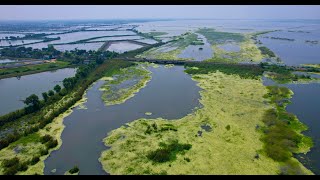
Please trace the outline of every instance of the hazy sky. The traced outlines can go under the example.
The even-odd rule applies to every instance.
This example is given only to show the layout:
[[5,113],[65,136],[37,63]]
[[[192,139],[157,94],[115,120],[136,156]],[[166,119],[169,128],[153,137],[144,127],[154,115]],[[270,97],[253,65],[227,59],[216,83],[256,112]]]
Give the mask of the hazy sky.
[[248,5],[250,6],[242,5],[241,6],[235,5],[219,5],[215,6],[211,5],[174,5],[116,5],[69,5],[71,6],[61,5],[56,6],[50,5],[0,5],[0,20],[46,20],[77,19],[115,19],[164,18],[205,18],[238,19],[320,19],[320,5],[300,6],[280,6],[270,5],[258,6]]

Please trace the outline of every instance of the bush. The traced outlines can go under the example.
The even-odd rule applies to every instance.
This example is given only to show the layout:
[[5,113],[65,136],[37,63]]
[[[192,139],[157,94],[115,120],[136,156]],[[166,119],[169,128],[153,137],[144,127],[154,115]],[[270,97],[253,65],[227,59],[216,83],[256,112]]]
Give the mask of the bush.
[[45,135],[41,137],[40,142],[43,144],[51,140],[53,140],[52,136],[48,135]]
[[150,152],[147,156],[147,158],[155,162],[161,163],[174,160],[176,159],[176,155],[177,153],[181,153],[186,150],[188,150],[193,146],[190,144],[182,144],[178,143],[178,140],[173,140],[175,141],[172,141],[168,144],[163,143],[159,143],[160,148],[157,149],[157,150]]
[[3,167],[7,168],[18,165],[19,163],[19,158],[17,157],[15,157],[11,159],[7,159],[3,160],[2,165]]
[[48,150],[46,149],[41,149],[40,151],[40,155],[43,156],[48,154]]
[[56,147],[58,145],[58,141],[57,140],[53,140],[53,139],[49,141],[46,143],[47,150],[48,149],[50,149]]
[[40,159],[38,156],[35,156],[31,159],[30,164],[32,165],[34,165],[41,160]]
[[26,171],[28,168],[28,162],[23,162],[25,163],[21,163],[18,168],[18,171]]
[[225,128],[229,131],[231,127],[229,126],[231,125],[227,125]]
[[79,168],[76,166],[73,167],[73,168],[69,170],[69,173],[72,174],[79,172]]

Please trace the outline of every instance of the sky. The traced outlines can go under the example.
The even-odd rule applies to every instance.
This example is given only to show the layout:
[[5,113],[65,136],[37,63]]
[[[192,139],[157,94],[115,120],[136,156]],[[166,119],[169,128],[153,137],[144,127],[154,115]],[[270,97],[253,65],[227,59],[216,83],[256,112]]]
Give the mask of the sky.
[[302,5],[264,5],[260,6],[254,5],[0,5],[0,20],[63,20],[112,19],[175,19],[201,18],[210,19],[320,19],[320,5]]

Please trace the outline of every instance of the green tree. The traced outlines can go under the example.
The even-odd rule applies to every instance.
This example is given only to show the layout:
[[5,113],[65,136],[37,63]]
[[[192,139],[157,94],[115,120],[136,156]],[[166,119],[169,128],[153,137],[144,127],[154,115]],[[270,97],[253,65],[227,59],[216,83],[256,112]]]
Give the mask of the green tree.
[[48,94],[50,97],[54,95],[54,91],[50,90],[49,89]]
[[34,109],[32,110],[36,110],[39,109],[40,105],[39,97],[37,95],[33,94],[31,95],[24,100],[24,103],[27,105],[32,107]]
[[54,89],[58,94],[61,90],[61,86],[60,85],[56,85],[54,88]]
[[43,92],[42,95],[43,98],[46,103],[48,99],[48,95],[47,92]]

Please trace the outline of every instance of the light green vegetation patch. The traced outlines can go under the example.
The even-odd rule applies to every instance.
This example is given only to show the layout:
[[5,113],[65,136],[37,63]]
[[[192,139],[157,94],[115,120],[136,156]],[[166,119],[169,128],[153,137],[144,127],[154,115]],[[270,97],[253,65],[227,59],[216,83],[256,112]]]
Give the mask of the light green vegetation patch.
[[[149,49],[151,50],[146,51],[141,54],[137,55],[136,58],[149,58],[153,59],[176,60],[191,60],[187,58],[179,58],[178,55],[181,54],[182,51],[190,45],[195,42],[198,42],[197,37],[197,35],[193,33],[186,33],[180,36],[178,36],[174,41],[159,47]],[[158,49],[165,48],[171,48],[176,47],[176,48],[167,52],[162,52]]]
[[[268,157],[263,150],[262,133],[256,129],[257,125],[262,126],[263,124],[262,119],[266,110],[272,108],[271,104],[265,103],[263,97],[268,91],[263,85],[260,79],[245,79],[241,78],[237,75],[227,75],[218,71],[214,73],[204,74],[197,74],[196,80],[202,89],[200,101],[204,108],[198,109],[193,113],[177,120],[155,119],[139,119],[128,124],[128,127],[123,126],[109,133],[104,140],[105,145],[112,147],[101,154],[100,161],[102,163],[104,170],[112,174],[279,174],[281,164]],[[160,162],[155,162],[149,159],[148,155],[161,147],[159,143],[167,143],[175,141],[181,144],[190,144],[191,148],[180,153],[175,154],[176,158],[172,161]],[[204,125],[210,126],[212,129],[207,132],[200,127]],[[306,173],[310,173],[298,161],[297,163]]]
[[144,114],[149,116],[153,114],[150,112],[144,112],[146,113]]
[[207,61],[230,62],[236,63],[239,62],[258,62],[262,60],[263,58],[267,57],[266,55],[262,55],[261,51],[259,49],[255,44],[253,40],[248,37],[251,35],[245,35],[243,40],[242,41],[237,43],[240,47],[240,51],[236,52],[232,52],[224,50],[217,45],[216,44],[212,45],[213,50],[214,54],[213,58],[207,60]]
[[106,105],[111,105],[124,103],[127,100],[134,96],[135,93],[139,92],[140,89],[146,86],[146,85],[151,79],[150,73],[151,74],[152,73],[145,68],[149,65],[145,64],[140,64],[140,65],[128,67],[128,68],[121,69],[120,72],[115,75],[112,79],[113,80],[106,81],[104,85],[100,87],[100,91],[103,91],[102,98],[104,101]]
[[174,67],[174,64],[167,64],[163,66],[166,68],[170,68]]
[[[62,114],[55,118],[52,122],[48,124],[42,129],[37,132],[21,138],[0,151],[0,165],[1,165],[4,159],[10,159],[14,157],[18,157],[22,163],[23,162],[30,161],[33,157],[38,156],[40,157],[40,161],[33,165],[29,165],[27,171],[20,171],[16,174],[20,175],[24,175],[43,174],[45,165],[44,166],[44,161],[50,154],[54,150],[59,149],[62,144],[61,135],[64,128],[63,119],[68,116],[72,113],[72,109],[84,103],[88,99],[86,99],[85,94],[82,99],[76,103],[66,111]],[[46,149],[46,146],[40,142],[40,137],[45,135],[50,135],[54,139],[58,141],[58,145],[56,147],[49,149],[47,155],[41,155],[40,151]],[[72,99],[73,93],[62,98],[55,106],[59,106],[63,103],[68,103],[69,100]],[[3,174],[4,168],[0,166],[0,174]],[[47,115],[53,111],[47,110]]]

